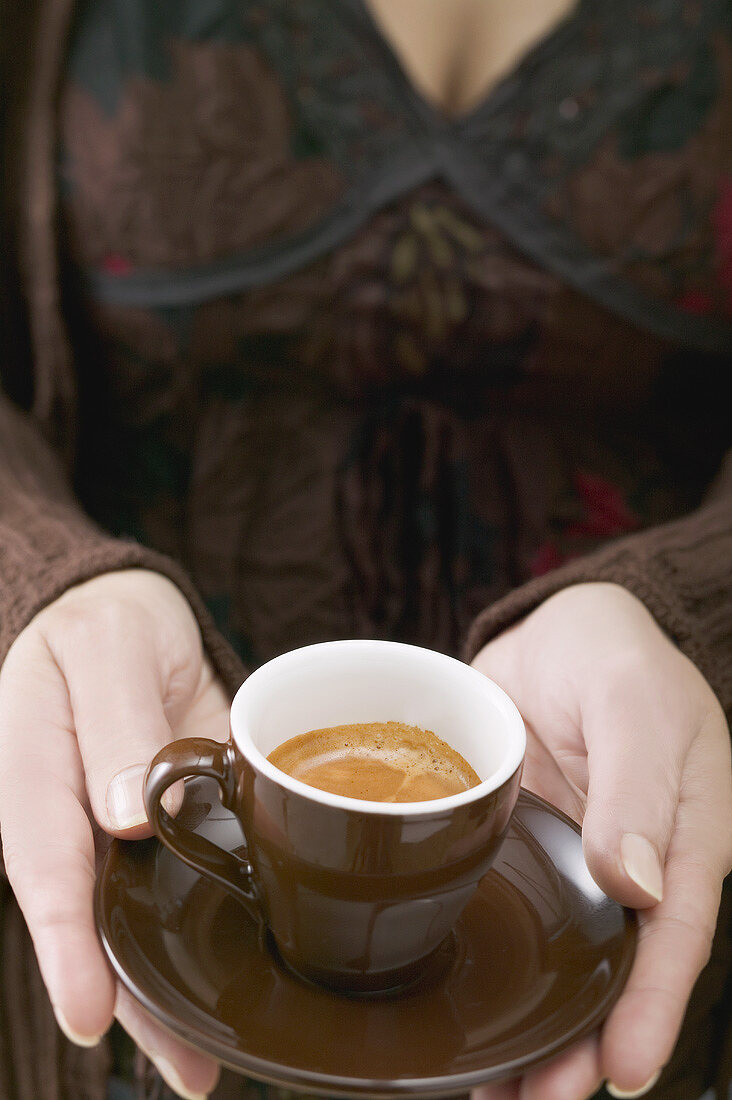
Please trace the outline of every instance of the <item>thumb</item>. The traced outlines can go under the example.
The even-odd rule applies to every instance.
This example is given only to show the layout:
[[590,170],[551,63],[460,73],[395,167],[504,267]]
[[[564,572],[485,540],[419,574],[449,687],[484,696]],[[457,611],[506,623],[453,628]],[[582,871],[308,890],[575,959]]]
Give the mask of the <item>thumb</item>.
[[151,835],[142,795],[143,778],[149,762],[158,751],[174,738],[165,707],[163,677],[152,646],[127,637],[123,642],[99,649],[92,654],[80,656],[67,678],[78,744],[84,767],[87,789],[93,815],[100,826],[109,833],[135,838]]
[[678,770],[670,766],[668,741],[646,724],[609,711],[585,733],[588,755],[589,778],[587,804],[582,826],[585,860],[593,878],[604,892],[625,906],[647,909],[662,900],[664,889],[664,867],[678,806],[679,788],[673,777]]

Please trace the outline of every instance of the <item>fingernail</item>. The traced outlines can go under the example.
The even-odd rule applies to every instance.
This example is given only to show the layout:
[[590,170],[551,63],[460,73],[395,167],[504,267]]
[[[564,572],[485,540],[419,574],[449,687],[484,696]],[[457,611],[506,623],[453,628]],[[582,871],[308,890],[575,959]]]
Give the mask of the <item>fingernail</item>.
[[80,1047],[91,1048],[98,1045],[102,1037],[101,1035],[91,1036],[84,1036],[74,1030],[69,1024],[63,1013],[57,1006],[53,1006],[54,1013],[59,1027],[64,1034],[71,1042]]
[[168,1059],[161,1055],[148,1053],[148,1057],[155,1065],[158,1071],[170,1088],[185,1100],[207,1100],[208,1093],[193,1092],[184,1085],[176,1068]]
[[111,826],[116,830],[125,830],[147,823],[147,816],[143,805],[142,782],[147,765],[139,764],[124,769],[115,775],[108,786],[106,800],[107,812]]
[[631,833],[625,833],[621,840],[620,852],[623,865],[628,876],[640,887],[658,902],[662,901],[663,891],[663,870],[657,852],[651,843],[643,836]]
[[660,1078],[661,1070],[659,1069],[644,1086],[637,1090],[633,1091],[623,1090],[608,1081],[605,1086],[608,1093],[617,1100],[632,1100],[643,1096],[650,1091]]

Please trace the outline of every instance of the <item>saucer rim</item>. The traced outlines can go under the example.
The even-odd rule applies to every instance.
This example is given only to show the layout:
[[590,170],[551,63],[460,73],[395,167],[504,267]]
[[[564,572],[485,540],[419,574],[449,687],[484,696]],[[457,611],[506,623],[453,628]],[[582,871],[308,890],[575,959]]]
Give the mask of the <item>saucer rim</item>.
[[[113,950],[102,915],[102,891],[113,853],[119,846],[137,842],[115,840],[106,853],[95,884],[94,899],[95,922],[106,956],[116,975],[131,995],[172,1035],[191,1048],[215,1058],[222,1066],[235,1072],[286,1089],[300,1089],[310,1094],[354,1100],[399,1100],[405,1097],[430,1099],[444,1096],[459,1095],[482,1085],[506,1081],[548,1062],[590,1033],[605,1019],[622,992],[633,963],[637,943],[638,919],[634,910],[621,906],[630,936],[628,946],[613,977],[613,983],[579,1024],[555,1041],[528,1055],[499,1063],[489,1067],[440,1076],[401,1078],[397,1080],[379,1080],[363,1077],[347,1077],[284,1066],[243,1052],[237,1062],[231,1059],[231,1048],[193,1027],[172,1011],[160,1006],[126,971]],[[517,804],[533,805],[560,820],[581,837],[581,829],[573,819],[541,797],[521,787]],[[149,841],[160,844],[154,836]]]

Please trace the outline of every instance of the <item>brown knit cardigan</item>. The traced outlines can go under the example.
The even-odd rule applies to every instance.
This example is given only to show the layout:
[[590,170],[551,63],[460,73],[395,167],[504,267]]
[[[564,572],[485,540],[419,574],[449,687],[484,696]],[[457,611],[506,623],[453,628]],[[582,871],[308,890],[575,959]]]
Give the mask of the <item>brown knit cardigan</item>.
[[[2,147],[2,235],[0,389],[0,663],[15,637],[35,614],[69,586],[107,570],[139,566],[158,570],[178,583],[196,612],[208,653],[228,690],[233,692],[246,674],[240,661],[218,633],[188,578],[176,563],[137,544],[112,539],[81,512],[72,494],[76,393],[73,354],[65,328],[57,251],[55,171],[56,99],[75,0],[0,0]],[[721,471],[702,509],[683,520],[618,542],[522,587],[483,613],[466,639],[466,656],[560,587],[585,580],[610,580],[624,585],[637,595],[712,684],[728,714],[732,711],[732,461]],[[0,1100],[104,1100],[110,1055],[105,1042],[92,1051],[75,1048],[59,1033],[37,967],[26,927],[3,872],[0,850]],[[676,1054],[653,1095],[671,1100],[693,1100],[714,1082],[725,1097],[732,1072],[732,1026],[726,1005],[732,1004],[732,903],[726,890],[712,960],[699,981]],[[159,1080],[140,1059],[138,1090],[149,1099],[165,1095]],[[239,1087],[230,1077],[216,1095],[234,1095]]]

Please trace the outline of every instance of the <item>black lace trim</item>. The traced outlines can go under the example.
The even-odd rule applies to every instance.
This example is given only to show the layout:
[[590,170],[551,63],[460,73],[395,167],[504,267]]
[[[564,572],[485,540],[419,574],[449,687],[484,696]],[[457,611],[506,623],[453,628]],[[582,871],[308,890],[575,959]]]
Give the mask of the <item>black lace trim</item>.
[[[257,0],[243,6],[238,26],[227,24],[225,38],[242,37],[261,50],[282,78],[299,127],[350,181],[346,196],[328,216],[297,237],[204,266],[178,271],[140,271],[124,276],[88,273],[89,292],[106,302],[131,306],[180,306],[275,282],[344,243],[379,209],[430,179],[446,180],[482,220],[501,230],[525,254],[610,310],[663,338],[715,352],[729,350],[732,327],[712,319],[690,315],[644,294],[623,278],[624,256],[607,260],[589,251],[565,225],[543,213],[549,196],[560,191],[569,173],[587,161],[596,144],[649,94],[643,75],[650,69],[669,71],[708,42],[718,28],[730,22],[725,0],[703,0],[694,26],[686,18],[689,0],[580,0],[578,7],[472,110],[457,120],[446,119],[416,92],[362,0]],[[551,177],[543,168],[550,161]]]

